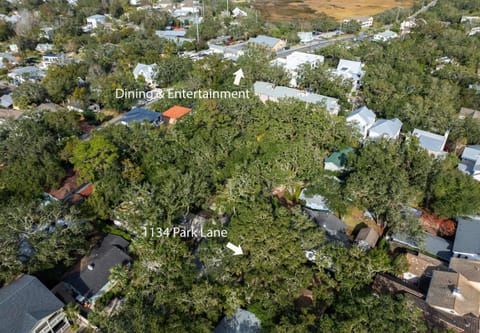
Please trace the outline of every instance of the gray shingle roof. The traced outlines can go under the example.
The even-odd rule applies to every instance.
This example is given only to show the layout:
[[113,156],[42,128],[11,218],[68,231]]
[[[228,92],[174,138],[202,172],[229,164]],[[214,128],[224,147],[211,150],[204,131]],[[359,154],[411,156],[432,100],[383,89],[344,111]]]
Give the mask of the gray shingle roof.
[[428,253],[436,256],[444,260],[449,261],[452,256],[452,242],[440,237],[436,236],[430,234],[425,232],[424,234],[425,238],[423,243],[416,239],[407,236],[402,234],[392,234],[392,239],[397,242],[416,248],[421,249]]
[[[80,272],[74,272],[67,277],[65,281],[72,286],[83,296],[88,298],[94,295],[103,287],[108,283],[110,274],[110,269],[118,264],[125,265],[131,262],[131,257],[125,252],[129,242],[119,236],[108,234],[97,247],[92,250],[87,259],[87,264]],[[93,270],[90,270],[87,265],[93,265]]]
[[267,96],[271,98],[277,99],[286,98],[294,98],[305,102],[314,104],[321,103],[325,103],[326,107],[328,111],[334,113],[338,112],[339,105],[338,104],[338,99],[317,94],[313,93],[309,93],[304,91],[282,86],[275,86],[270,83],[260,81],[256,81],[254,85],[254,90],[255,94],[259,94]]
[[260,332],[261,324],[260,320],[252,313],[248,311],[241,309],[237,309],[233,316],[229,317],[224,317],[216,328],[215,327],[214,333],[255,333]]
[[0,290],[0,333],[29,333],[40,320],[50,315],[63,308],[64,304],[52,293],[35,277],[28,275],[24,275],[23,277]]
[[480,219],[467,219],[459,218],[458,223],[453,250],[454,252],[474,254],[480,254]]
[[328,212],[319,211],[315,211],[304,207],[304,211],[321,227],[331,234],[335,234],[339,232],[344,232],[348,226],[344,222],[333,214]]
[[149,110],[140,108],[136,108],[123,114],[119,121],[120,122],[129,124],[130,123],[137,122],[141,122],[139,123],[146,121],[150,122],[154,122],[157,120],[162,118],[162,114]]
[[280,42],[281,40],[277,38],[271,37],[264,35],[258,35],[257,37],[253,37],[249,38],[248,42],[251,43],[270,48],[273,48],[276,44]]

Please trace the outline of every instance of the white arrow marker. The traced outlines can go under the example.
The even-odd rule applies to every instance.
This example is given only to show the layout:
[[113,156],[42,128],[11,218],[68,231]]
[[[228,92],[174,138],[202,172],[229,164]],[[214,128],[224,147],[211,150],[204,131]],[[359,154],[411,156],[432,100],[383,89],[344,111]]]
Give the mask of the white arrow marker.
[[238,247],[229,242],[226,246],[228,248],[234,252],[233,255],[242,255],[243,253],[243,251],[241,247],[239,245]]
[[239,85],[242,78],[244,78],[244,74],[242,69],[240,69],[234,73],[235,77],[234,81],[234,85]]

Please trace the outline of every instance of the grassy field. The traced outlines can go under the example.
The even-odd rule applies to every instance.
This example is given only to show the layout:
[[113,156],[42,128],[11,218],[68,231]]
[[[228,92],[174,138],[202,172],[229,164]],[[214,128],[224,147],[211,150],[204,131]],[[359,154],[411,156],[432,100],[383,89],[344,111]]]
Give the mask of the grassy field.
[[330,0],[275,0],[271,1],[265,0],[256,0],[253,6],[262,12],[264,16],[271,20],[311,19],[314,18],[316,13],[323,12],[340,20],[346,18],[377,14],[391,8],[400,7],[409,7],[413,4],[413,0]]

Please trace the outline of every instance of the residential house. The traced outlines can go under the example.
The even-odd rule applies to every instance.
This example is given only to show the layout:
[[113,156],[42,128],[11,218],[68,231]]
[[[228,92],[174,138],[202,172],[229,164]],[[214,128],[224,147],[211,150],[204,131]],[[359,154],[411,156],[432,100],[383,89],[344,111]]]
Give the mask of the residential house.
[[354,61],[341,59],[336,69],[333,73],[343,79],[350,80],[352,81],[352,91],[355,91],[359,87],[361,78],[362,78],[364,73],[362,69],[362,63],[358,61]]
[[479,316],[480,300],[480,290],[475,287],[463,274],[456,272],[433,271],[433,274],[426,299],[426,303],[435,309],[459,316],[470,315]]
[[346,164],[347,160],[347,157],[350,152],[353,152],[353,148],[347,148],[340,151],[334,152],[327,157],[324,162],[324,169],[330,171],[336,171],[334,172],[346,170],[345,169]]
[[140,76],[144,78],[145,82],[146,83],[151,86],[154,86],[156,81],[157,65],[158,64],[149,64],[151,65],[146,64],[138,63],[134,69],[133,72],[134,77],[137,81],[140,77]]
[[480,23],[480,16],[462,16],[461,19],[460,23],[464,23],[475,24]]
[[70,326],[64,314],[63,310],[64,304],[39,281],[36,277],[29,275],[25,275],[10,284],[0,289],[0,333],[62,333],[67,331]]
[[283,40],[277,38],[271,37],[264,35],[258,35],[257,37],[253,37],[249,38],[248,42],[249,44],[265,48],[270,51],[275,52],[276,52],[282,49],[286,46],[286,42]]
[[9,65],[14,65],[18,64],[18,63],[15,56],[13,54],[6,52],[4,53],[0,53],[0,70],[1,68],[5,68]]
[[169,125],[173,125],[179,119],[189,113],[192,109],[187,107],[184,107],[175,105],[163,113],[162,115],[165,120]]
[[472,260],[480,260],[480,218],[458,218],[458,222],[457,227],[453,249],[453,253],[455,257],[471,259]]
[[7,94],[0,97],[0,107],[3,108],[9,108],[13,106],[13,101],[12,94]]
[[411,133],[418,138],[420,146],[428,151],[432,155],[436,157],[442,157],[447,154],[444,150],[448,137],[450,131],[446,131],[444,135],[440,135],[426,131],[416,129]]
[[155,125],[159,125],[163,122],[163,118],[161,114],[150,110],[140,108],[136,108],[132,110],[125,113],[120,117],[113,122],[115,123],[119,123],[124,125],[128,125],[134,123],[142,123],[147,122]]
[[385,293],[402,294],[419,312],[430,331],[434,331],[443,332],[448,331],[462,333],[478,333],[480,329],[480,322],[479,318],[471,315],[461,316],[457,316],[449,312],[445,312],[432,307],[424,300],[425,296],[421,291],[408,285],[401,280],[389,275],[380,273],[376,275],[372,288],[376,294]]
[[458,166],[458,169],[464,173],[471,175],[475,180],[480,181],[480,145],[471,145],[473,146],[468,146],[464,148],[461,158],[461,161]]
[[401,22],[400,29],[401,35],[409,34],[413,28],[415,28],[417,25],[415,21],[416,20],[408,20]]
[[398,38],[398,34],[397,33],[390,30],[386,30],[386,31],[379,33],[375,34],[373,37],[373,39],[374,41],[385,42],[392,39]]
[[344,221],[343,221],[332,213],[328,211],[320,211],[312,210],[307,208],[303,208],[303,211],[311,218],[315,221],[317,225],[325,230],[328,234],[332,236],[336,236],[340,234],[344,234],[347,228],[347,226]]
[[368,137],[371,139],[385,138],[390,139],[396,139],[399,137],[400,131],[403,125],[403,123],[399,119],[396,118],[392,119],[380,119],[375,122],[369,130]]
[[235,312],[232,316],[228,317],[224,317],[215,329],[213,333],[259,333],[261,330],[261,321],[252,313],[243,309],[239,308]]
[[405,258],[408,264],[408,269],[401,274],[401,278],[406,281],[410,283],[418,286],[423,278],[430,279],[432,276],[434,270],[438,270],[447,271],[448,268],[442,261],[420,253],[415,254],[408,252],[405,254]]
[[233,61],[237,61],[239,57],[243,55],[246,47],[244,44],[240,44],[242,45],[237,45],[226,47],[224,51],[224,59]]
[[361,27],[362,29],[367,28],[373,26],[373,24],[374,20],[372,16],[360,16],[362,17],[358,17],[349,19],[346,19],[342,22],[346,23],[353,20],[354,21],[356,21],[361,24]]
[[234,8],[232,12],[232,16],[235,18],[242,17],[246,17],[249,15],[244,11],[242,10],[237,7],[235,8]]
[[54,28],[52,27],[41,27],[38,36],[41,40],[42,38],[47,40],[50,41],[53,39],[54,35]]
[[14,84],[16,85],[20,85],[20,84],[28,81],[35,82],[40,81],[45,75],[45,74],[42,70],[37,67],[33,66],[25,66],[27,67],[22,67],[16,68],[10,71],[7,75],[8,77],[12,79]]
[[186,32],[186,30],[158,30],[155,32],[158,37],[172,41],[179,46],[181,46],[186,42],[193,43],[194,41],[195,40],[189,38],[185,38]]
[[1,108],[0,109],[0,124],[4,123],[6,119],[17,119],[24,114],[24,110],[5,109]]
[[175,18],[178,18],[187,16],[191,16],[191,15],[199,12],[199,8],[195,6],[196,7],[192,7],[182,6],[181,8],[177,9],[176,9],[172,12],[172,16]]
[[469,31],[468,36],[473,36],[477,34],[478,33],[480,33],[480,27],[475,27],[473,28]]
[[412,248],[419,249],[444,261],[449,261],[453,254],[452,251],[453,246],[452,242],[444,238],[430,234],[431,233],[424,232],[421,240],[406,236],[407,235],[402,234],[393,234],[388,238],[399,244],[405,245]]
[[84,31],[87,32],[93,30],[91,29],[96,29],[105,24],[106,20],[106,16],[99,14],[95,14],[97,15],[93,15],[86,18],[86,22],[87,22],[86,26],[84,27]]
[[474,119],[480,119],[480,111],[468,108],[462,107],[459,114],[459,119],[465,119],[470,117]]
[[48,53],[42,56],[42,62],[40,63],[40,67],[43,69],[47,69],[50,65],[54,64],[58,64],[61,65],[65,63],[65,56],[62,54],[58,54]]
[[45,43],[38,43],[35,50],[41,53],[43,53],[48,52],[53,50],[53,44]]
[[297,35],[299,38],[301,43],[309,43],[313,41],[313,32],[298,32]]
[[355,239],[355,243],[360,247],[366,250],[368,250],[375,247],[377,243],[380,236],[377,231],[372,228],[368,227],[367,227],[360,229]]
[[331,209],[329,208],[325,198],[322,196],[318,194],[313,194],[311,195],[306,193],[308,189],[304,188],[300,193],[299,199],[305,201],[305,205],[304,206],[310,209],[320,211],[331,212]]
[[274,60],[269,64],[273,65],[280,66],[286,70],[291,76],[290,86],[295,87],[297,86],[297,80],[299,71],[301,70],[303,66],[307,65],[312,68],[316,67],[324,62],[324,56],[318,55],[302,52],[295,51],[284,58],[278,58]]
[[364,139],[366,138],[369,130],[375,123],[376,117],[375,113],[366,106],[363,106],[349,114],[346,119],[347,123],[351,124],[357,129]]
[[340,106],[338,103],[338,99],[304,91],[282,86],[275,86],[270,83],[259,81],[254,83],[254,93],[259,97],[262,102],[271,101],[277,102],[281,99],[288,98],[292,98],[310,104],[315,104],[324,105],[329,113],[336,115],[340,111]]
[[45,193],[45,199],[44,204],[47,204],[53,201],[59,201],[67,203],[74,204],[79,202],[90,196],[93,191],[93,184],[89,182],[78,184],[79,174],[71,172],[62,182],[60,188],[51,189]]
[[92,307],[98,299],[112,288],[113,284],[110,280],[110,270],[116,266],[129,267],[133,259],[127,253],[129,242],[121,237],[113,234],[109,234],[103,238],[77,266],[67,276],[63,282],[66,289],[70,291],[76,300],[85,307]]

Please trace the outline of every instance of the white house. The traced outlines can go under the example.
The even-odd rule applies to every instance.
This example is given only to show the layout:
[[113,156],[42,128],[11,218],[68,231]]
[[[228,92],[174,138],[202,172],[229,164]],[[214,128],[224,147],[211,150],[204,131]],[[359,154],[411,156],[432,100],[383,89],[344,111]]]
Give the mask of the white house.
[[270,64],[283,67],[291,76],[290,86],[295,87],[297,86],[297,81],[298,73],[303,65],[308,65],[312,68],[315,68],[318,64],[322,64],[324,61],[324,56],[318,55],[302,52],[295,51],[284,58],[278,58],[272,61]]
[[35,50],[42,53],[48,52],[52,50],[53,49],[53,45],[49,43],[38,43]]
[[62,54],[57,54],[49,53],[42,56],[42,62],[40,63],[40,67],[43,69],[45,69],[49,67],[50,65],[55,64],[64,64],[65,62],[65,56]]
[[84,31],[89,31],[93,29],[95,29],[105,24],[106,18],[104,15],[96,14],[97,15],[93,15],[86,18],[87,24],[85,28],[84,27]]
[[381,119],[377,120],[369,130],[368,137],[371,139],[385,138],[392,139],[397,139],[400,133],[403,123],[399,119],[396,118],[392,119]]
[[249,15],[244,11],[242,10],[237,7],[232,11],[232,16],[236,18],[239,17],[246,17]]
[[331,210],[328,205],[325,198],[321,195],[317,194],[308,195],[307,193],[307,189],[303,188],[298,199],[305,201],[305,207],[315,210],[322,211],[326,211],[331,212]]
[[367,28],[373,26],[373,24],[374,20],[372,16],[360,16],[362,17],[358,17],[349,19],[345,19],[343,22],[345,23],[354,20],[352,21],[356,21],[361,24],[361,27],[362,29]]
[[300,39],[300,42],[303,43],[308,43],[313,41],[313,32],[298,32],[297,35]]
[[432,155],[436,157],[441,157],[447,154],[444,150],[448,138],[449,132],[447,130],[443,136],[441,135],[417,129],[413,129],[415,130],[411,133],[418,138],[420,146],[428,151]]
[[401,35],[404,35],[410,33],[412,29],[416,27],[416,22],[413,20],[406,20],[401,23],[400,28]]
[[373,37],[373,39],[374,41],[385,42],[392,39],[398,38],[398,34],[397,33],[390,30],[386,30],[386,31],[379,33],[375,34]]
[[335,115],[339,113],[340,107],[338,103],[338,99],[304,91],[282,86],[274,86],[273,84],[265,82],[257,81],[254,85],[254,93],[259,97],[262,102],[271,101],[275,102],[285,98],[291,98],[305,102],[308,104],[323,104],[328,112]]
[[146,64],[138,63],[134,69],[133,74],[136,80],[138,80],[140,76],[142,76],[147,84],[152,86],[155,85],[155,78],[157,71],[157,67],[159,67],[155,64],[146,65],[148,64]]
[[347,117],[346,122],[352,124],[356,127],[364,140],[366,138],[369,130],[375,123],[376,117],[375,113],[366,106],[363,106],[358,109],[354,111]]
[[363,75],[362,67],[362,63],[358,61],[353,61],[349,60],[341,59],[338,64],[337,68],[333,73],[344,79],[347,79],[352,81],[353,86],[352,90],[354,91],[360,85],[360,81]]
[[462,160],[458,166],[458,169],[464,173],[471,175],[475,180],[480,181],[480,145],[469,146],[465,147],[461,157]]
[[473,36],[477,34],[478,33],[480,33],[480,27],[475,27],[473,28],[469,31],[468,36]]

